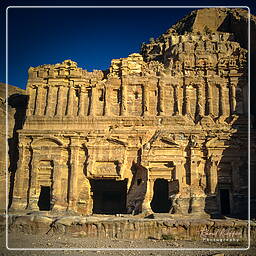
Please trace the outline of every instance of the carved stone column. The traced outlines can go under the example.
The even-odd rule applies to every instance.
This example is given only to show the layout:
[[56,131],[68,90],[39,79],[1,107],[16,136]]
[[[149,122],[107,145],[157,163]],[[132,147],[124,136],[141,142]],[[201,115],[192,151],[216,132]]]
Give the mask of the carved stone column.
[[197,91],[198,91],[197,95],[198,99],[197,98],[198,110],[198,116],[204,116],[204,106],[202,93],[202,89],[200,84],[198,84],[197,87]]
[[42,86],[38,86],[37,91],[36,98],[35,111],[35,115],[39,115],[39,116],[43,114],[42,107],[42,102],[43,90],[44,90]]
[[68,206],[68,210],[71,210],[76,211],[77,205],[77,197],[78,199],[77,191],[78,171],[78,167],[79,167],[78,163],[79,159],[79,152],[80,146],[79,148],[79,143],[78,139],[74,138],[71,138],[70,153],[71,154],[70,159],[70,168],[71,166],[70,174],[69,193],[68,199],[69,198]]
[[208,216],[205,212],[205,205],[206,195],[203,189],[200,185],[199,180],[199,167],[201,163],[201,158],[196,156],[192,156],[191,159],[191,167],[190,165],[191,171],[191,204],[190,202],[191,211],[190,213],[195,215],[204,216]]
[[164,84],[160,82],[159,85],[158,98],[159,112],[158,110],[159,114],[160,115],[165,115],[165,100],[164,102],[165,94],[165,88]]
[[234,114],[236,110],[236,88],[234,83],[230,83],[230,102],[231,114]]
[[208,115],[213,115],[213,111],[212,96],[212,86],[209,81],[207,84],[207,99],[208,111]]
[[87,214],[92,214],[93,212],[93,199],[91,195],[91,185],[89,179],[85,178],[86,187],[88,188],[88,198],[86,202],[86,208],[84,213]]
[[143,105],[144,103],[143,107],[144,107],[143,111],[143,115],[146,116],[150,115],[149,114],[149,90],[148,85],[144,85],[144,94],[143,98],[144,100]]
[[85,116],[85,100],[86,92],[84,87],[81,87],[80,95],[79,100],[78,112],[78,116]]
[[97,88],[95,87],[91,87],[90,103],[90,110],[89,115],[91,116],[95,116],[96,114],[96,102],[97,92]]
[[28,104],[27,109],[27,114],[26,112],[27,116],[28,116],[32,115],[33,111],[32,113],[32,105],[31,98],[32,88],[30,87],[27,88],[27,93],[29,96]]
[[110,107],[111,101],[110,103],[111,97],[111,88],[108,87],[110,86],[106,86],[105,89],[105,98],[104,96],[105,106],[104,115],[107,116],[111,115],[110,114]]
[[58,91],[58,97],[56,109],[56,115],[58,116],[62,116],[63,103],[64,93],[64,89],[66,89],[62,86],[59,86]]
[[122,93],[121,108],[121,116],[126,116],[127,114],[127,87],[128,85],[124,79],[122,82],[121,91],[122,89],[121,93],[122,91],[121,95]]
[[31,86],[26,90],[28,91],[29,99],[28,104],[28,108],[27,115],[30,116],[34,114],[35,106],[36,93],[35,91],[37,90],[37,86],[33,86],[32,88]]
[[177,85],[173,85],[174,99],[174,115],[179,115],[181,113],[180,98],[180,89],[178,85],[176,84]]
[[214,194],[216,193],[216,189],[218,181],[217,168],[217,163],[218,163],[216,159],[212,158],[209,163],[208,177],[209,185],[209,190],[210,194]]
[[185,88],[185,115],[190,115],[191,117],[191,106],[190,101],[191,101],[190,97],[190,93],[191,89],[192,89],[190,85],[186,85]]
[[151,205],[150,204],[152,200],[153,196],[153,190],[154,184],[154,180],[150,179],[148,179],[147,184],[147,188],[144,200],[142,204],[142,212],[152,213]]
[[221,85],[219,85],[219,116],[223,116],[224,102],[223,93],[223,89]]
[[27,143],[21,142],[19,144],[19,159],[17,169],[15,175],[15,179],[13,195],[12,203],[11,208],[13,210],[23,210],[26,208],[27,204],[27,196],[24,190],[24,178],[25,180],[27,174],[26,171],[27,171],[26,164],[26,157],[29,153],[29,146],[25,144]]
[[199,184],[198,166],[198,161],[197,157],[193,157],[192,155],[190,165],[191,182],[191,186],[195,188],[198,188]]
[[221,100],[222,114],[225,117],[229,116],[228,115],[228,107],[225,100],[224,99],[228,98],[228,88],[224,85],[221,86],[222,90],[221,88],[221,92],[222,102]]
[[74,97],[74,89],[71,85],[71,87],[69,87],[68,97],[67,108],[67,114],[68,116],[72,116],[73,115],[73,111]]
[[51,116],[53,112],[53,88],[54,87],[50,86],[48,88],[47,101],[46,99],[47,104],[46,109],[46,114],[47,116]]
[[[39,167],[39,161],[34,158],[38,158],[39,157],[35,157],[35,149],[33,149],[33,155],[32,164],[30,172],[31,178],[29,192],[29,200],[28,209],[32,210],[37,211],[39,210],[38,203],[39,195],[39,191],[37,191],[37,183]],[[38,153],[37,154],[38,156]]]
[[176,174],[177,178],[179,181],[179,193],[182,193],[186,184],[186,171],[184,167],[184,162],[180,160],[179,160],[175,162],[176,168]]
[[[58,161],[54,161],[53,168],[53,175],[52,194],[52,198],[53,210],[64,210],[64,203],[62,197],[62,186],[61,188],[62,174],[61,176],[62,165],[60,165]],[[66,167],[64,166],[62,167],[64,167],[63,169]]]

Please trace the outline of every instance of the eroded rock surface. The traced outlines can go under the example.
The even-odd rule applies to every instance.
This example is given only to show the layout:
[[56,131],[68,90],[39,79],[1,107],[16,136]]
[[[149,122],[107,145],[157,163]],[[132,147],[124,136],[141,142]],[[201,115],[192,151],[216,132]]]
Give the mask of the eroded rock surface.
[[[184,20],[174,26],[156,40],[142,46],[141,53],[134,53],[125,58],[113,60],[108,71],[95,70],[91,73],[79,67],[76,62],[69,60],[53,65],[45,65],[29,68],[26,93],[29,99],[24,126],[19,128],[19,160],[13,188],[11,210],[17,211],[26,210],[38,211],[43,210],[76,212],[85,215],[93,213],[108,214],[122,214],[128,211],[134,214],[142,212],[170,213],[174,216],[215,216],[220,215],[247,216],[248,176],[248,55],[245,42],[240,40],[247,35],[229,29],[231,23],[225,20],[231,19],[241,23],[245,22],[245,11],[222,9],[207,9],[194,12]],[[214,20],[207,18],[202,30],[204,17],[215,17]]]
[[[0,151],[0,185],[1,183],[0,190],[0,210],[5,209],[6,195],[6,154],[9,154],[9,168],[10,174],[16,172],[15,164],[17,161],[18,154],[17,147],[17,136],[15,133],[17,129],[17,123],[19,123],[18,119],[23,119],[25,115],[23,114],[14,114],[20,111],[16,112],[15,108],[11,107],[9,104],[6,110],[6,83],[0,83],[0,146],[1,144]],[[8,91],[7,96],[15,95],[12,97],[14,98],[16,94],[16,100],[19,96],[17,95],[23,95],[26,91],[14,86],[8,85]],[[6,111],[8,112],[8,133],[6,136]],[[6,152],[6,141],[9,147],[9,152]],[[5,140],[7,136],[8,141]],[[13,100],[11,100],[13,104]]]

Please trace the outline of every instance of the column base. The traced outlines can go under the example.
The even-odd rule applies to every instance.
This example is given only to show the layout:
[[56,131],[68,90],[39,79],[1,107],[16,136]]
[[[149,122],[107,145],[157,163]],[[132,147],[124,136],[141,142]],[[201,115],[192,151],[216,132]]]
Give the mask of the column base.
[[12,211],[21,210],[25,210],[27,208],[27,204],[26,200],[22,199],[18,197],[13,197],[11,206],[9,210]]
[[189,213],[195,215],[205,217],[210,217],[210,214],[207,214],[205,211],[205,206],[206,196],[201,196],[203,197],[193,197],[191,198],[190,207]]
[[53,211],[60,212],[66,211],[67,207],[62,205],[55,204],[53,205],[51,210]]
[[67,211],[73,212],[77,212],[77,202],[71,201],[70,200],[68,207],[67,206]]
[[171,214],[184,215],[188,214],[189,209],[189,205],[190,199],[189,197],[182,197],[182,195],[180,194],[176,194],[172,199],[171,197],[172,203],[172,207],[170,211]]
[[145,214],[152,214],[153,212],[150,205],[150,201],[147,200],[147,201],[144,200],[142,204],[142,213]]
[[200,121],[200,124],[203,126],[213,125],[214,123],[214,121],[211,115],[206,115],[208,116],[203,116]]
[[220,116],[217,120],[218,123],[222,124],[226,123],[227,116],[221,115],[223,116]]
[[237,114],[232,114],[227,120],[227,124],[228,122],[231,126],[234,122],[236,122],[239,116]]
[[27,209],[33,211],[39,211],[38,202],[39,198],[30,198],[29,203]]

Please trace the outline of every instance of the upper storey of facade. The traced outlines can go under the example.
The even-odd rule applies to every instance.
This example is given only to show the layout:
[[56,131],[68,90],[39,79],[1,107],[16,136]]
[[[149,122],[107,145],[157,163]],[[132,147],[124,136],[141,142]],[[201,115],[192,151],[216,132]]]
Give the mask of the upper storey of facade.
[[141,54],[135,53],[130,55],[126,58],[112,60],[109,70],[105,71],[96,70],[91,73],[78,67],[76,62],[70,60],[54,65],[44,65],[28,69],[29,77],[27,87],[27,93],[29,97],[26,126],[34,121],[43,120],[58,122],[58,120],[70,120],[80,122],[99,122],[99,120],[132,120],[154,120],[149,124],[154,124],[176,121],[181,120],[190,125],[209,123],[213,125],[220,124],[227,124],[232,122],[234,116],[247,116],[248,85],[247,76],[247,50],[242,48],[238,42],[233,41],[233,34],[227,33],[206,31],[200,32],[193,32],[180,35],[166,32],[158,39],[142,46]]

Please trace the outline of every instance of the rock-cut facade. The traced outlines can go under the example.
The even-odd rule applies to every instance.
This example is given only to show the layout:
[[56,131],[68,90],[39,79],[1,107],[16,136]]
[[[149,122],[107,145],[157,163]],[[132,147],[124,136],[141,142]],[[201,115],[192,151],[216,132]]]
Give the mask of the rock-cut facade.
[[16,210],[46,210],[63,212],[70,211],[86,215],[94,213],[105,214],[152,212],[186,216],[210,214],[215,215],[239,215],[246,214],[248,194],[248,64],[247,49],[243,48],[232,33],[211,30],[211,24],[200,31],[180,32],[174,27],[157,39],[142,45],[141,53],[134,53],[125,58],[112,60],[110,68],[106,71],[96,70],[89,72],[79,67],[76,62],[69,60],[53,65],[45,65],[29,68],[26,93],[29,97],[26,118],[23,128],[19,130],[19,160],[15,178],[11,209]]

